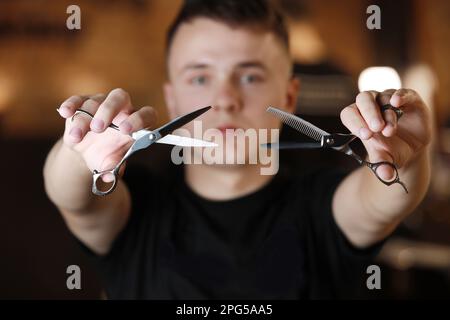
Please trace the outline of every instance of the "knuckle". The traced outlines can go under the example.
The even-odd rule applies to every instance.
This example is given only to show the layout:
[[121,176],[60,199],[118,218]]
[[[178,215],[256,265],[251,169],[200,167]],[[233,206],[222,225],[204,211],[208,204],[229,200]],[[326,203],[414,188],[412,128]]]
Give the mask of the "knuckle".
[[76,100],[81,101],[83,100],[81,95],[74,95],[70,96],[67,100]]
[[74,106],[78,103],[82,103],[83,100],[82,100],[81,96],[76,95],[72,95],[74,96],[71,96],[65,100],[64,100],[62,104],[69,104],[69,107],[73,107]]
[[360,93],[359,93],[356,98],[356,103],[358,104],[365,103],[372,100],[372,94],[368,91],[364,91]]
[[144,126],[144,120],[141,115],[137,114],[135,116],[130,118],[130,122],[134,128],[140,128]]
[[74,127],[83,127],[88,120],[87,121],[86,116],[78,113],[75,113],[69,120],[67,123],[67,127],[70,129]]
[[157,114],[156,110],[152,107],[147,106],[142,108],[143,112],[145,112],[148,116],[155,117],[157,116]]
[[405,93],[409,92],[411,94],[417,96],[419,95],[417,91],[413,89],[405,89],[406,91]]
[[341,119],[345,118],[346,117],[353,112],[354,112],[354,111],[356,107],[353,105],[351,105],[346,107],[341,110],[340,115]]
[[[83,110],[95,116],[97,110],[98,104],[92,101],[86,101],[78,108],[81,110]],[[84,119],[89,118],[89,116],[85,114],[77,114],[77,118]]]
[[343,108],[340,112],[340,117],[342,121],[345,117],[348,111],[348,108],[350,107],[347,107]]
[[88,108],[93,107],[99,105],[99,103],[95,100],[91,98],[89,98],[83,103],[83,107],[87,107]]
[[103,102],[105,100],[106,96],[102,93],[98,93],[98,94],[93,95],[89,97],[91,99],[99,103],[99,104]]
[[349,106],[342,109],[340,114],[341,120],[344,120],[347,116],[352,110],[352,108],[353,107]]
[[396,90],[396,94],[400,96],[402,96],[408,93],[409,92],[411,92],[411,89],[399,88],[401,89]]
[[396,89],[390,88],[392,89],[387,89],[382,92],[384,94],[392,95],[395,91],[397,91]]
[[346,112],[342,113],[341,114],[341,121],[345,126],[346,124],[346,126],[350,124],[353,120],[352,120],[353,118],[347,110]]
[[111,91],[111,96],[115,97],[117,100],[124,101],[128,99],[129,95],[124,89],[120,88],[116,88]]

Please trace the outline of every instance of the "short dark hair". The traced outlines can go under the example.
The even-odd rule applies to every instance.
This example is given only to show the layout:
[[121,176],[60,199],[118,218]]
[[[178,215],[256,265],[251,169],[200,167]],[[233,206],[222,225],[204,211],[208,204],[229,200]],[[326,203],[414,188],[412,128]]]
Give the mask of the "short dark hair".
[[285,48],[289,51],[289,41],[288,32],[283,17],[270,0],[185,0],[184,4],[181,9],[176,18],[171,25],[167,33],[166,44],[166,54],[168,54],[175,34],[181,24],[191,21],[195,18],[200,17],[204,17],[220,21],[231,26],[246,26],[259,28],[259,29],[272,32],[281,42]]

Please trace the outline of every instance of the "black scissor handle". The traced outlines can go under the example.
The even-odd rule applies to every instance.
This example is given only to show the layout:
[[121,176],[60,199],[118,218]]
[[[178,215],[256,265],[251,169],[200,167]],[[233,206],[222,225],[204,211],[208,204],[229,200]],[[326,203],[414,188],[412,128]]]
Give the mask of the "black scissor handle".
[[[364,160],[363,159],[363,164],[370,168],[377,178],[384,184],[388,186],[389,186],[396,183],[400,184],[402,186],[406,193],[408,193],[408,191],[405,184],[401,181],[400,182],[400,177],[396,166],[393,162],[383,161],[374,163]],[[380,177],[377,171],[378,168],[383,165],[387,165],[391,167],[393,169],[394,173],[394,177],[390,180],[386,180]]]
[[387,110],[391,110],[395,112],[398,120],[400,119],[404,112],[399,108],[394,107],[390,104],[385,104],[381,106],[381,111],[383,112]]

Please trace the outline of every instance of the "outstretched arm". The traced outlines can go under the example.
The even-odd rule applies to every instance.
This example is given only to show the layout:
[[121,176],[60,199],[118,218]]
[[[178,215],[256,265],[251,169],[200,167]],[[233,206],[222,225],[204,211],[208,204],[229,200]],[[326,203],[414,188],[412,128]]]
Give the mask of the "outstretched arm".
[[[430,163],[429,146],[431,139],[431,115],[430,111],[416,92],[409,89],[387,90],[382,93],[372,92],[363,92],[358,95],[355,103],[345,108],[341,113],[341,119],[344,125],[354,134],[360,137],[368,153],[369,162],[392,161],[397,165],[400,178],[408,188],[408,195],[399,184],[387,186],[380,182],[369,168],[362,167],[356,170],[351,174],[338,186],[333,199],[333,214],[338,225],[353,245],[362,248],[369,246],[381,240],[390,234],[402,220],[414,210],[422,200],[427,191],[430,179]],[[393,110],[380,111],[380,104],[387,104],[403,109],[404,113],[403,117],[398,120]],[[393,176],[394,172],[389,166],[381,166],[378,172],[382,178],[387,179]]]

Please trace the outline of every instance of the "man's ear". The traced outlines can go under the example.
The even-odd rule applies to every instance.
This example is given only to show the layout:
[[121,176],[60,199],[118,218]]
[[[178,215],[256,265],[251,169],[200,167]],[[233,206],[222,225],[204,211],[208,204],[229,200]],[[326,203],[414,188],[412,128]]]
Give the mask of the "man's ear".
[[173,87],[171,83],[170,82],[166,82],[163,87],[165,102],[168,109],[168,112],[170,119],[175,119],[173,118],[177,117],[177,113],[175,105],[175,99],[173,91]]
[[293,77],[289,80],[288,87],[286,101],[286,111],[290,112],[291,113],[295,113],[297,105],[297,103],[300,87],[300,79],[295,76],[291,76]]

